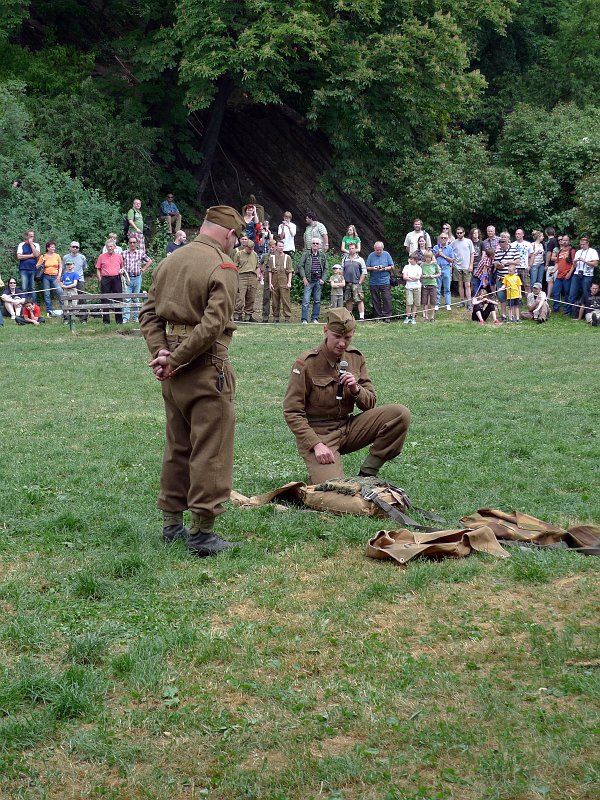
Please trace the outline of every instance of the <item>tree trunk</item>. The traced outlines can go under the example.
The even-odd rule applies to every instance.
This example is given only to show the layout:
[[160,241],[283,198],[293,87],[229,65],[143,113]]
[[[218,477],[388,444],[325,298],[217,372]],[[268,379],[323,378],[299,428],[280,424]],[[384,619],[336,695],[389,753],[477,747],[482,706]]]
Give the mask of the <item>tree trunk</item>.
[[202,207],[202,199],[209,177],[218,143],[224,114],[230,94],[233,88],[233,82],[229,76],[223,76],[219,79],[217,92],[209,111],[209,115],[201,145],[202,160],[195,171],[195,176],[198,182],[198,202]]

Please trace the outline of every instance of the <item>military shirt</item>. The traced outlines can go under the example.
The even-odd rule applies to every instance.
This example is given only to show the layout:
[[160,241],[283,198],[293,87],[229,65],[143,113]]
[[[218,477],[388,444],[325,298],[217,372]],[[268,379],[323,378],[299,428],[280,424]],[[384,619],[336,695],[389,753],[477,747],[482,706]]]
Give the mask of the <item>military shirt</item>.
[[236,327],[232,319],[238,284],[238,273],[237,268],[215,239],[201,233],[192,242],[161,261],[154,271],[148,298],[140,313],[140,326],[151,354],[154,358],[160,349],[169,349],[166,336],[166,324],[170,322],[190,326],[191,331],[170,355],[169,365],[174,369],[184,366],[203,353],[207,352],[216,341],[228,347]]
[[359,386],[359,393],[354,397],[348,388],[344,385],[343,399],[338,401],[336,397],[339,380],[339,365],[335,356],[327,352],[324,342],[319,348],[305,352],[297,358],[293,366],[284,400],[284,418],[297,440],[299,447],[310,450],[322,440],[322,436],[314,430],[311,424],[317,422],[321,424],[330,422],[332,426],[343,423],[354,410],[355,406],[363,412],[376,406],[376,396],[367,371],[365,359],[360,351],[349,345],[341,359],[348,362],[347,370],[354,375]]
[[292,261],[288,254],[283,253],[269,256],[267,263],[269,272],[271,276],[271,282],[274,286],[287,287],[289,275],[292,271]]
[[255,273],[258,267],[258,257],[255,251],[248,253],[245,249],[241,248],[234,254],[234,263],[237,265],[240,275],[244,274]]

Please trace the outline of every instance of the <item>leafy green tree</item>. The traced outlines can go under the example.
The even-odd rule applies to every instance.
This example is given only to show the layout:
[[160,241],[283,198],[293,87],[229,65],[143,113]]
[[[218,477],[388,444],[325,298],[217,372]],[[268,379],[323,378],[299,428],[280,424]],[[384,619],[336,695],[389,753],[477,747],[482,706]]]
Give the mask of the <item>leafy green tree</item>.
[[468,53],[480,17],[499,27],[507,22],[512,4],[496,1],[469,3],[464,0],[417,2],[410,0],[389,0],[298,2],[243,0],[178,0],[174,27],[175,39],[181,51],[180,76],[187,87],[190,109],[211,109],[202,147],[204,159],[200,179],[200,194],[208,176],[226,103],[287,102],[328,135],[337,155],[334,186],[367,198],[371,195],[371,182],[385,175],[390,158],[404,156],[417,143],[432,143],[455,116],[467,115],[483,82],[479,75],[470,71]]
[[7,39],[13,32],[19,28],[23,21],[27,18],[29,3],[25,0],[3,0],[2,7],[2,13],[0,16],[0,42],[4,44]]
[[81,179],[87,186],[100,186],[107,195],[117,199],[124,209],[136,195],[142,199],[144,206],[152,209],[151,214],[155,214],[162,179],[161,170],[154,157],[157,139],[162,135],[159,129],[141,124],[138,104],[126,102],[117,110],[116,104],[101,94],[89,78],[79,87],[77,93],[55,97],[52,103],[35,119],[34,128],[38,144],[51,162],[61,170]]
[[[13,84],[0,86],[0,215],[3,233],[0,245],[0,271],[4,276],[18,273],[18,267],[15,257],[16,247],[28,227],[34,227],[39,241],[56,240],[60,251],[65,253],[69,242],[74,238],[78,239],[89,256],[99,251],[108,231],[118,225],[120,216],[117,205],[108,201],[100,191],[85,187],[79,179],[74,179],[47,162],[33,140],[31,121],[24,99],[24,87]],[[21,186],[13,187],[12,183],[18,178],[23,182]]]
[[571,228],[577,215],[575,200],[578,185],[590,174],[597,171],[600,164],[600,107],[579,108],[573,104],[557,105],[550,113],[542,113],[538,106],[520,105],[508,116],[501,136],[498,141],[498,162],[519,176],[522,190],[514,208],[524,222],[538,226],[547,220],[561,228]]
[[595,0],[571,0],[563,5],[555,45],[547,54],[551,69],[551,85],[556,93],[556,101],[572,101],[581,107],[598,104],[600,92],[600,4]]

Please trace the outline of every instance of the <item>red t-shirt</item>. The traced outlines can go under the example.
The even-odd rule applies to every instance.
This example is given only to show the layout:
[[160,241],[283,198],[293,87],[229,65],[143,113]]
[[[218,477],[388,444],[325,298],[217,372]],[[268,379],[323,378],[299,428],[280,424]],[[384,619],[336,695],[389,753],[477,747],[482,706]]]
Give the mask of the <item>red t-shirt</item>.
[[556,261],[557,269],[556,277],[563,280],[572,268],[575,252],[575,248],[560,248]]
[[102,277],[107,276],[118,276],[123,265],[123,259],[121,255],[116,253],[111,254],[107,253],[103,253],[99,257],[96,263],[96,269],[99,270]]
[[27,306],[24,307],[23,312],[23,317],[30,319],[38,319],[40,316],[40,309],[38,305],[34,303],[34,307],[30,310]]

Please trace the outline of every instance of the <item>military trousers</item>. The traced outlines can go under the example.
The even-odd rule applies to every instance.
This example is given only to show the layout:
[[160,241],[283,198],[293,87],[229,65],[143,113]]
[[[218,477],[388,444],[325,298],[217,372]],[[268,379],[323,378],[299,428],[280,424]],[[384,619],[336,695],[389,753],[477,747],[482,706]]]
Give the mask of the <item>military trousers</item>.
[[[229,499],[232,487],[235,414],[234,409],[235,375],[230,365],[209,354],[201,356],[174,376],[161,384],[166,416],[166,439],[160,483],[158,507],[167,512],[179,512],[188,509],[206,517],[215,517],[224,512],[223,504]],[[168,337],[169,345],[173,346],[172,337]],[[226,355],[226,349],[222,348],[221,352]]]
[[290,290],[286,285],[282,287],[274,283],[272,293],[272,303],[273,317],[275,321],[279,321],[280,317],[280,308],[283,313],[284,318],[289,320],[291,317],[290,294]]
[[262,287],[262,322],[268,322],[270,314],[271,306],[271,292],[268,285],[268,279],[265,279],[264,283]]
[[235,307],[235,315],[245,314],[247,318],[253,316],[258,281],[255,272],[249,272],[238,275],[238,292],[236,296]]
[[344,476],[341,460],[342,455],[355,452],[369,445],[369,454],[383,461],[391,460],[401,452],[411,420],[410,410],[401,404],[388,404],[368,410],[342,421],[312,422],[311,426],[317,435],[321,436],[321,442],[331,450],[335,458],[335,464],[319,464],[313,450],[306,451],[299,448],[308,470],[311,484],[320,483],[327,480]]

